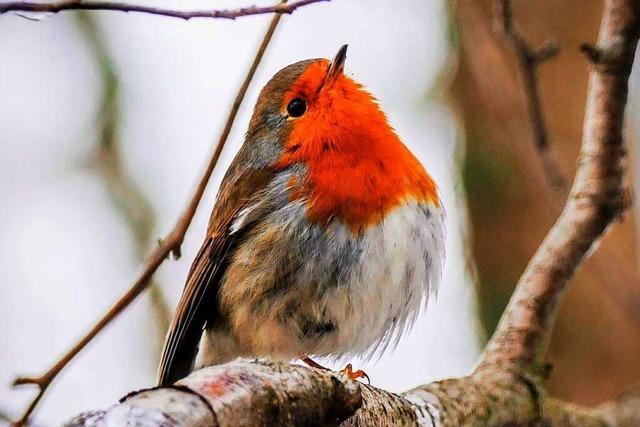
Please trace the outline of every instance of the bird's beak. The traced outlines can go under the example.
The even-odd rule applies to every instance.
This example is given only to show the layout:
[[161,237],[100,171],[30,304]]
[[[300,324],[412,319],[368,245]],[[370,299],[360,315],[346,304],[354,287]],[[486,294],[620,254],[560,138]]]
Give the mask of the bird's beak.
[[331,62],[327,74],[327,79],[333,79],[339,75],[343,73],[346,57],[348,46],[346,43],[338,51],[334,58]]
[[344,63],[345,63],[348,45],[344,44],[338,51],[334,58],[330,64],[322,86],[323,87],[332,82],[340,75],[342,75],[344,68]]

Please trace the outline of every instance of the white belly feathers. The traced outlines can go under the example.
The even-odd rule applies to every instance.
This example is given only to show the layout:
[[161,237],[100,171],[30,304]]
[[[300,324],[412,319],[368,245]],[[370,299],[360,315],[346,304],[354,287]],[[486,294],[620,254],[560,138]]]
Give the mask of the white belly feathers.
[[[444,220],[442,210],[434,205],[411,202],[397,209],[388,215],[384,222],[366,231],[363,237],[362,251],[358,265],[353,271],[347,284],[349,304],[345,305],[327,295],[326,305],[343,326],[338,332],[339,336],[334,348],[321,348],[321,352],[339,356],[356,354],[371,357],[377,350],[382,351],[390,344],[394,346],[403,331],[411,326],[421,307],[426,304],[428,297],[436,292],[440,281],[444,251]],[[342,297],[339,291],[335,297]]]
[[354,235],[347,226],[336,220],[321,227],[307,222],[303,204],[290,204],[267,215],[263,223],[252,230],[252,235],[240,244],[231,261],[220,289],[220,307],[223,323],[207,330],[208,336],[201,347],[200,364],[218,363],[239,356],[262,356],[285,360],[307,355],[320,355],[338,358],[357,356],[370,357],[390,345],[395,345],[402,332],[411,325],[430,294],[435,293],[439,285],[444,254],[444,215],[440,207],[433,204],[409,201],[388,214],[383,222],[369,228],[359,235]]

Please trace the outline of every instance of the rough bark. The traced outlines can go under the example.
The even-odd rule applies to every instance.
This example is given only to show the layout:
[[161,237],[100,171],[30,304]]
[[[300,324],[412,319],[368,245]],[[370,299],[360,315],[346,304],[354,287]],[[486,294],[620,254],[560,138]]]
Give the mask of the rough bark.
[[[349,380],[341,374],[330,372],[315,372],[304,367],[265,361],[238,360],[231,363],[199,370],[170,388],[156,388],[133,393],[108,410],[82,414],[68,423],[73,426],[131,425],[134,421],[142,425],[222,426],[230,425],[247,426],[284,426],[305,424],[320,425],[334,425],[350,416],[362,403],[362,397],[358,383]],[[166,424],[158,424],[157,420],[163,420]]]
[[339,425],[347,427],[384,426],[448,426],[527,425],[538,422],[554,425],[597,426],[607,425],[632,426],[640,423],[640,385],[605,405],[591,409],[550,399],[545,401],[534,384],[521,375],[503,370],[492,370],[457,379],[444,380],[420,387],[401,394],[395,394],[353,381],[339,373],[313,370],[307,367],[265,361],[239,359],[228,364],[201,369],[171,387],[138,391],[127,396],[119,403],[104,411],[94,411],[80,414],[66,425],[76,427],[119,425],[168,426],[260,426]]

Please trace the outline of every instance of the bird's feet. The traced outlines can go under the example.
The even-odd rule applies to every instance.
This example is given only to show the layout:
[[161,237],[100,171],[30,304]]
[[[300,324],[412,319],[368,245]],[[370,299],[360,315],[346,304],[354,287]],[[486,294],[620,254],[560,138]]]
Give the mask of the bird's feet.
[[[360,378],[365,378],[370,385],[370,379],[366,373],[362,370],[358,370],[354,371],[351,363],[349,363],[340,372],[347,376],[352,380],[356,380]],[[317,369],[328,371],[330,371],[330,369],[323,366],[313,360],[307,356],[302,356],[300,359],[306,364],[311,367]]]
[[354,371],[351,363],[350,363],[345,366],[345,367],[341,372],[351,379],[356,380],[360,378],[366,378],[368,384],[370,384],[370,379],[366,373],[362,370],[358,370]]

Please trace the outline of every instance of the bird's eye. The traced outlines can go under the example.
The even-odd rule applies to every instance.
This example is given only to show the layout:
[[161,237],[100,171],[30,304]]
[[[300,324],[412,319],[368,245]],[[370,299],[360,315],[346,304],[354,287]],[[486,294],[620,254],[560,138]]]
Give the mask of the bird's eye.
[[306,102],[302,99],[298,98],[294,98],[294,99],[290,101],[287,107],[287,111],[290,117],[300,117],[306,112],[307,106]]

